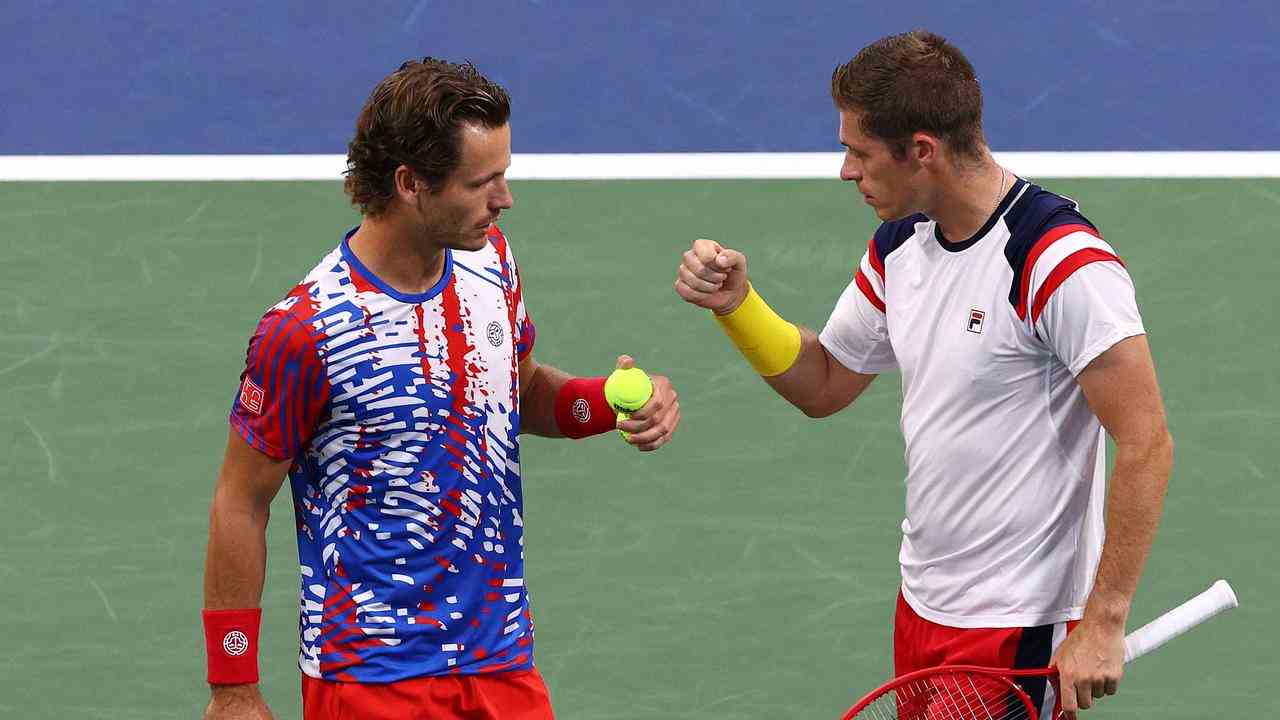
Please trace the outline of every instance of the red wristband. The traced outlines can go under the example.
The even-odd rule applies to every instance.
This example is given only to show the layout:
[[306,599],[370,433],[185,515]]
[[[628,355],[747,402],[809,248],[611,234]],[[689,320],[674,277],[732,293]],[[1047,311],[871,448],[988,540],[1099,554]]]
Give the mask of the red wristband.
[[211,610],[206,609],[202,611],[208,662],[207,680],[211,684],[224,685],[256,683],[259,679],[257,658],[261,608],[247,609]]
[[608,432],[616,428],[616,413],[606,400],[604,393],[605,377],[591,377],[589,378],[575,378],[566,382],[558,392],[554,409],[557,426],[564,436],[577,439]]

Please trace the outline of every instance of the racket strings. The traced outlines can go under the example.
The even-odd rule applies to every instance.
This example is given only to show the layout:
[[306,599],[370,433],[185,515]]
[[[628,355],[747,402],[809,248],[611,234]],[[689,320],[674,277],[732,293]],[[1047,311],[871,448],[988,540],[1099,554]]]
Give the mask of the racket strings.
[[891,690],[864,708],[855,716],[853,720],[1036,720],[1036,713],[1012,688],[1010,683],[1001,678],[969,673],[948,673],[915,680]]

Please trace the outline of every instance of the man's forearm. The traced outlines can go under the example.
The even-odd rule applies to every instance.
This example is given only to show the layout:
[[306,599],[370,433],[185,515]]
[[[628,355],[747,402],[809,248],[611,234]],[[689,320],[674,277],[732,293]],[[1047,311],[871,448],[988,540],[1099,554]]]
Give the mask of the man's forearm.
[[1160,436],[1140,445],[1118,445],[1116,461],[1106,502],[1106,537],[1095,581],[1085,612],[1087,618],[1124,625],[1142,571],[1150,551],[1161,515],[1173,458],[1171,437],[1165,432]]
[[539,364],[535,369],[521,397],[520,418],[522,432],[528,433],[544,437],[564,437],[555,419],[555,402],[562,387],[573,376],[548,365]]
[[826,387],[830,373],[827,356],[814,332],[806,328],[798,326],[801,336],[800,351],[793,365],[781,374],[763,378],[779,395],[806,414],[816,418],[827,414],[822,390]]
[[819,418],[830,416],[846,407],[856,399],[874,379],[875,375],[855,373],[840,366],[823,347],[815,333],[807,328],[798,326],[801,334],[801,348],[794,364],[781,374],[763,378],[779,395],[810,417]]
[[204,583],[204,607],[209,610],[251,608],[260,606],[265,573],[266,557],[266,529],[269,516],[269,505],[257,507],[231,499],[228,493],[219,487],[212,504]]

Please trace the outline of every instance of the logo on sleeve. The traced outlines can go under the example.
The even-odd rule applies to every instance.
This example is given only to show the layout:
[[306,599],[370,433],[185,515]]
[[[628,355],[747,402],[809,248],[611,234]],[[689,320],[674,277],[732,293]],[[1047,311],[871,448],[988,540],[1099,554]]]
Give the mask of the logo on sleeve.
[[580,423],[585,424],[590,423],[591,415],[589,403],[584,398],[578,398],[572,403],[571,410],[573,418]]
[[248,377],[246,376],[242,384],[239,400],[242,407],[249,412],[257,415],[261,415],[263,410],[264,396],[264,391]]
[[985,311],[971,308],[968,321],[967,330],[972,333],[978,334],[982,333]]

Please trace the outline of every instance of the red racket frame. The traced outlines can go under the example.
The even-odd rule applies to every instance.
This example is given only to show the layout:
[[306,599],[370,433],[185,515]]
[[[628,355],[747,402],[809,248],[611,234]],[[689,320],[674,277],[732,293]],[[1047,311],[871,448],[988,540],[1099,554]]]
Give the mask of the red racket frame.
[[1030,698],[1022,688],[1014,682],[1012,678],[1044,677],[1048,679],[1057,687],[1057,669],[1052,667],[1044,668],[1018,669],[996,668],[967,665],[945,665],[917,671],[895,678],[869,693],[860,700],[843,716],[841,720],[853,720],[864,709],[889,693],[912,682],[926,678],[944,675],[973,674],[1002,681],[1014,696],[1018,698],[1029,711],[1028,720],[1037,720],[1039,716],[1039,709],[1034,707]]

